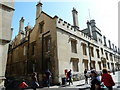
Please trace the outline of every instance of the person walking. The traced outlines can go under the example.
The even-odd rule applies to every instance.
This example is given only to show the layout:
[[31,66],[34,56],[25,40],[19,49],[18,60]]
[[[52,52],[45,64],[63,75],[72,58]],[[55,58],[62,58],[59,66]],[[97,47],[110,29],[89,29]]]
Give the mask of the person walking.
[[91,79],[91,86],[90,90],[101,90],[100,85],[101,84],[100,80],[98,80],[97,76],[98,78],[98,74],[97,71],[93,70],[91,72],[92,81]]
[[104,84],[108,89],[109,90],[113,90],[113,87],[115,84],[111,75],[109,74],[108,73],[107,69],[103,69],[102,71],[103,73],[101,78],[101,82],[105,83]]
[[115,75],[115,69],[114,68],[112,69],[113,75]]
[[32,76],[32,86],[33,90],[36,90],[37,87],[39,87],[39,85],[37,77],[37,73],[35,71]]
[[48,89],[50,86],[50,79],[52,74],[51,73],[49,70],[49,69],[45,72],[46,78],[46,82]]
[[85,80],[85,84],[88,84],[88,78],[87,73],[87,69],[85,69],[84,72]]
[[67,73],[69,85],[71,84],[69,83],[73,84],[72,79],[72,72],[71,71],[73,70],[69,69],[71,70]]

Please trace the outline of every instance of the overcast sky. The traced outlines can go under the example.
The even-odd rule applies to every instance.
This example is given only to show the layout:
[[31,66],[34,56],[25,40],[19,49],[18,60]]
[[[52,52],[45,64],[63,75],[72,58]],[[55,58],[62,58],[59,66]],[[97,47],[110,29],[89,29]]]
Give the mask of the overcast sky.
[[[107,40],[110,39],[112,43],[113,43],[118,46],[118,1],[120,0],[42,0],[43,5],[42,10],[48,14],[53,17],[54,16],[56,15],[66,21],[72,24],[73,24],[72,16],[72,12],[71,12],[73,7],[75,7],[78,12],[79,18],[78,16],[79,22],[79,26],[81,30],[86,28],[87,26],[86,24],[87,20],[94,19],[96,22],[96,26],[101,30],[102,34],[106,36]],[[13,17],[12,27],[14,28],[13,35],[13,39],[18,33],[19,25],[19,21],[22,16],[24,17],[25,21],[25,27],[29,22],[29,25],[34,26],[35,22],[36,10],[36,4],[38,0],[16,0],[15,5],[15,9]]]

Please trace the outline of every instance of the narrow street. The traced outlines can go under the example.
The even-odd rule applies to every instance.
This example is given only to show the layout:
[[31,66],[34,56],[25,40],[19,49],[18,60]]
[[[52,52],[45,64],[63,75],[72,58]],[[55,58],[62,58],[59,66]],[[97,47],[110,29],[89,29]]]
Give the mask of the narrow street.
[[[79,80],[81,81],[77,81],[73,82],[73,85],[68,86],[70,85],[62,86],[51,86],[50,88],[44,87],[45,88],[35,89],[38,90],[57,90],[55,89],[60,90],[89,90],[90,86],[90,81],[89,84],[84,84],[85,82],[85,80]],[[120,71],[117,72],[116,71],[114,76],[112,72],[111,74],[115,83],[114,90],[119,90],[120,88],[120,80],[119,75],[120,77]],[[25,89],[28,90],[33,90],[31,89]]]

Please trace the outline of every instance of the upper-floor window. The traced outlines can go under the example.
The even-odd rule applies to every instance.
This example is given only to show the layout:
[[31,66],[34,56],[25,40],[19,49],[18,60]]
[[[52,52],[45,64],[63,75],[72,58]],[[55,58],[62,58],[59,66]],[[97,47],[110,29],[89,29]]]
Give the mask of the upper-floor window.
[[106,51],[105,56],[106,54],[106,58],[108,61],[108,53]]
[[94,53],[93,49],[94,51],[93,47],[89,47],[90,51],[90,55],[93,57],[94,57]]
[[71,43],[71,49],[73,53],[77,53],[77,40],[73,40],[72,38]]
[[86,46],[86,44],[82,43],[81,46],[82,44],[83,54],[83,55],[87,55]]
[[118,56],[114,55],[114,60],[117,61],[117,57]]
[[74,72],[78,72],[79,71],[78,68],[78,62],[77,61],[73,61],[73,70]]
[[108,67],[108,69],[110,69],[110,65],[111,64],[107,63]]
[[44,32],[44,21],[43,21],[39,23],[39,28],[40,34]]
[[110,53],[109,56],[110,56],[110,60],[113,60],[112,53]]
[[27,55],[27,46],[24,46],[23,49],[23,54],[24,56]]
[[32,48],[31,53],[33,55],[35,55],[35,46],[36,46],[34,42],[31,44],[31,50]]
[[78,72],[79,70],[78,66],[79,60],[78,58],[71,58],[72,66],[74,72]]
[[48,36],[46,36],[45,39],[45,50],[46,52],[50,51],[51,45],[51,39],[50,35]]
[[96,49],[97,54],[97,58],[100,58],[99,49]]
[[101,48],[101,52],[103,56],[103,48]]

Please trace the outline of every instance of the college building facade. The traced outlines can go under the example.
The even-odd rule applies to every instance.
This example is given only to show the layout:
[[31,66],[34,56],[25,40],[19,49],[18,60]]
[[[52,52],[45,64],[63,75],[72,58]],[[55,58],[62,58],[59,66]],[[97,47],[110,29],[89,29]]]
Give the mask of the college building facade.
[[118,47],[113,44],[109,41],[111,40],[107,41],[106,37],[101,34],[101,30],[96,26],[96,24],[95,20],[93,20],[87,21],[87,28],[83,30],[79,30],[78,17],[78,13],[77,11],[74,7],[72,11],[73,17],[73,25],[70,24],[57,16],[52,17],[43,11],[42,10],[42,3],[38,2],[36,6],[36,22],[34,26],[34,27],[27,25],[24,31],[24,18],[22,17],[19,22],[19,32],[15,39],[10,43],[9,47],[8,58],[6,76],[8,77],[25,78],[29,79],[33,72],[37,72],[38,74],[39,80],[41,81],[43,80],[45,71],[49,69],[51,71],[52,75],[51,79],[53,84],[61,82],[61,78],[66,76],[65,75],[65,71],[71,69],[74,77],[80,79],[82,74],[83,74],[84,69],[90,70],[92,68],[96,69],[98,71],[103,70],[101,69],[106,68],[110,70],[114,69],[119,70],[120,68],[120,51]]
[[14,10],[14,0],[11,0],[9,3],[8,0],[0,0],[0,88],[4,88],[4,82],[6,78],[5,77],[6,66],[7,60],[8,49],[9,43],[11,40],[12,35],[12,31],[13,29],[11,28],[12,18]]

